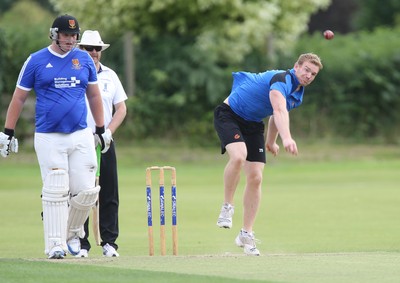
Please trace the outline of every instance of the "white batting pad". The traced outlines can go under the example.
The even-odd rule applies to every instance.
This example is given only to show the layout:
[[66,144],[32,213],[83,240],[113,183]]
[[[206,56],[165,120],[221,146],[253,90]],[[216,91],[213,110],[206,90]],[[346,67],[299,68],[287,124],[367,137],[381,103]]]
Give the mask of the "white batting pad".
[[96,201],[98,197],[98,194],[100,190],[100,186],[96,186],[96,187],[80,192],[76,196],[71,197],[70,202],[70,206],[67,231],[68,231],[68,239],[69,239],[77,235],[82,238],[84,234],[83,226],[88,217],[92,207],[94,206]]
[[68,190],[68,177],[65,170],[52,170],[46,177],[44,181],[44,186],[42,190],[43,223],[44,227],[45,253],[48,254],[54,246],[61,246],[65,251],[67,250],[66,241],[68,210],[68,197],[69,199]]

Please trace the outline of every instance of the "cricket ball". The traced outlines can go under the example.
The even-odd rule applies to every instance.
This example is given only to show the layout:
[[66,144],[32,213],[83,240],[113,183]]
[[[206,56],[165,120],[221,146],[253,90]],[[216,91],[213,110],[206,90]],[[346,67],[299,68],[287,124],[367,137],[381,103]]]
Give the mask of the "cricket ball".
[[325,30],[323,33],[325,39],[330,40],[334,38],[334,34],[333,31],[329,30]]

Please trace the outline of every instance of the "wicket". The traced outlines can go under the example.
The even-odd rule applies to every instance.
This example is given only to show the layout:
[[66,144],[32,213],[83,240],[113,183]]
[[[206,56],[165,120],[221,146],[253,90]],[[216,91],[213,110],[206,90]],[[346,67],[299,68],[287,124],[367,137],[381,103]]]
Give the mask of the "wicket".
[[171,212],[172,216],[172,235],[173,255],[177,255],[178,253],[177,221],[177,209],[176,186],[176,171],[175,167],[167,166],[151,166],[146,169],[146,183],[147,205],[148,238],[149,240],[149,255],[152,256],[154,255],[154,243],[153,230],[152,207],[152,196],[151,192],[152,176],[151,171],[159,171],[159,175],[160,215],[160,252],[162,256],[166,255],[166,248],[165,225],[165,198],[164,175],[164,171],[171,171],[171,198],[172,208]]

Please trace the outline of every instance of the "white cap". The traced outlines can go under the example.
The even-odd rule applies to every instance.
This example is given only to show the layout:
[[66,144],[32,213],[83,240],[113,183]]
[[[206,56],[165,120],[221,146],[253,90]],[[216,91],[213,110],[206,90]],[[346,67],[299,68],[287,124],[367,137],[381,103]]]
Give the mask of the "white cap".
[[106,44],[103,42],[99,33],[97,30],[86,30],[83,34],[81,39],[78,45],[83,46],[101,46],[103,51],[109,47],[110,45],[111,44]]

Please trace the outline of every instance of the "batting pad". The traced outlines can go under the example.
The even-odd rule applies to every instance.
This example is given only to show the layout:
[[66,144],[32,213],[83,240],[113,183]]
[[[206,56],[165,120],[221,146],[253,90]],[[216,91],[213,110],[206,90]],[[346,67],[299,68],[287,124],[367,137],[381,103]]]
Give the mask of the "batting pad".
[[43,219],[44,230],[45,252],[47,255],[54,246],[61,246],[65,251],[67,250],[66,243],[67,224],[68,212],[68,197],[69,199],[68,190],[68,177],[65,170],[52,170],[46,177],[44,181],[44,186],[42,189],[42,197]]
[[98,197],[98,193],[100,190],[100,186],[96,186],[96,187],[80,192],[76,196],[71,197],[70,202],[70,206],[67,231],[68,231],[68,239],[69,239],[75,236],[84,237],[84,233],[83,226],[88,217],[92,207],[94,206],[96,201]]

